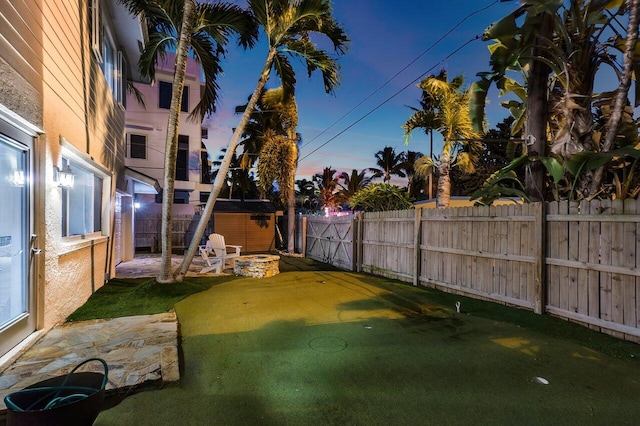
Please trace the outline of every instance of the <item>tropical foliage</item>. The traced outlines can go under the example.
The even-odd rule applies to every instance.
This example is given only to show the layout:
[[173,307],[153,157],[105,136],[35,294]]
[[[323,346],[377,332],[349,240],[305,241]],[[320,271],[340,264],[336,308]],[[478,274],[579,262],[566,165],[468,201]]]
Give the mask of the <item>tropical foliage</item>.
[[337,207],[339,200],[336,190],[338,185],[338,181],[335,170],[330,167],[325,167],[322,173],[314,175],[313,179],[318,189],[319,199],[321,203],[320,205],[322,209],[327,208],[331,211]]
[[469,109],[469,92],[463,89],[464,80],[462,76],[455,77],[451,82],[447,82],[447,73],[443,70],[438,76],[433,75],[426,78],[420,82],[419,86],[428,96],[431,103],[430,110],[426,112],[416,111],[403,126],[407,138],[411,135],[412,131],[418,127],[435,129],[443,135],[443,147],[437,163],[438,174],[437,207],[448,207],[451,194],[450,174],[452,167],[458,167],[466,173],[474,172],[474,166],[480,146],[479,142],[480,134],[473,129]]
[[386,183],[374,183],[358,191],[350,200],[350,205],[352,209],[370,212],[378,211],[399,210],[404,210],[412,208],[413,206],[405,189],[399,186]]
[[357,169],[353,169],[351,173],[343,172],[339,175],[339,179],[338,184],[339,188],[337,195],[340,203],[349,203],[351,198],[359,191],[371,184],[373,176],[366,176],[370,169],[365,169],[359,172]]
[[[221,166],[221,172],[226,173],[240,138],[250,118],[254,108],[269,78],[272,68],[276,72],[285,93],[293,94],[296,81],[294,69],[290,60],[297,59],[306,65],[306,71],[310,75],[317,71],[321,73],[325,91],[330,94],[339,83],[339,67],[336,59],[317,46],[317,41],[328,42],[337,55],[345,54],[349,40],[344,30],[333,17],[330,0],[248,0],[248,6],[255,20],[266,36],[267,48],[265,63],[255,88],[229,144],[227,154]],[[224,181],[216,179],[191,243],[180,266],[178,273],[180,278],[184,276],[195,255],[216,201]]]
[[392,175],[395,175],[402,178],[407,177],[404,170],[405,162],[405,153],[403,152],[396,154],[395,149],[392,147],[387,146],[382,150],[378,151],[375,155],[377,168],[370,169],[374,172],[374,177],[383,177],[384,182],[390,182]]
[[[548,172],[543,195],[549,198],[578,199],[598,196],[617,197],[630,191],[618,191],[618,187],[629,187],[636,165],[633,152],[626,149],[636,147],[638,131],[628,94],[631,76],[640,70],[640,56],[638,52],[638,2],[614,0],[526,0],[518,10],[491,26],[483,37],[490,42],[492,72],[478,74],[483,78],[474,87],[472,115],[478,125],[482,120],[487,90],[495,82],[502,96],[509,94],[513,99],[503,103],[514,117],[513,132],[526,128],[529,160],[524,166],[530,169],[544,161],[547,170],[561,168],[564,173],[559,183],[557,177]],[[585,167],[576,169],[572,166],[583,158],[601,157],[606,166],[604,184],[601,178],[604,169]],[[596,92],[596,81],[604,75],[617,77],[619,82],[617,90]],[[542,134],[532,138],[534,120],[542,113]],[[534,96],[532,90],[539,88],[531,82],[538,80],[543,72],[541,81],[546,82],[546,90]],[[640,87],[636,84],[636,106],[639,98]],[[624,35],[625,27],[620,24],[625,21],[629,22]],[[616,54],[622,54],[622,64]],[[616,157],[609,152],[618,152]]]

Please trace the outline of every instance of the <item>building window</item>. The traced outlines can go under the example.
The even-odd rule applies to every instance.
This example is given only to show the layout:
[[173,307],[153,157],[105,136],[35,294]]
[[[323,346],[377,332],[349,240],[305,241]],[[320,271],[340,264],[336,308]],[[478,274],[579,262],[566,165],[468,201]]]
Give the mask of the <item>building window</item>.
[[146,153],[147,145],[147,136],[138,134],[129,134],[129,157],[131,158],[146,159],[147,157]]
[[210,129],[202,127],[204,128],[201,128],[201,138],[204,139],[208,139],[208,130]]
[[[170,109],[171,100],[172,92],[172,83],[168,82],[160,81],[159,84],[159,108],[166,109]],[[188,112],[189,98],[189,86],[183,86],[183,91],[181,107],[181,111]]]
[[63,167],[70,165],[75,176],[75,182],[73,188],[62,188],[62,237],[68,237],[78,235],[86,235],[102,231],[102,211],[103,179],[77,164],[77,162],[72,162],[67,158],[63,157],[62,162]]
[[175,179],[181,181],[189,181],[189,170],[188,166],[189,152],[189,135],[178,135],[178,149],[176,163],[176,170]]
[[210,193],[211,192],[202,192],[202,190],[199,194],[199,201],[202,203],[206,203],[208,200]]
[[189,193],[188,191],[180,190],[175,190],[174,193],[174,204],[189,204]]
[[101,6],[101,0],[91,0],[91,34],[92,38],[91,42],[94,54],[99,64],[106,81],[107,85],[112,93],[116,102],[124,107],[124,55],[114,47],[116,46],[110,27],[106,24],[105,13]]

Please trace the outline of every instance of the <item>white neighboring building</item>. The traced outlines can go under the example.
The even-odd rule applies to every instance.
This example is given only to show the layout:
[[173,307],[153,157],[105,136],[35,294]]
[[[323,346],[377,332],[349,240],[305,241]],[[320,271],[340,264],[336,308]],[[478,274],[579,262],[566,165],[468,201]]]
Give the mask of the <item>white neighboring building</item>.
[[[167,54],[165,60],[157,66],[155,80],[152,84],[134,84],[143,96],[145,106],[140,105],[132,94],[127,94],[128,107],[125,118],[126,144],[126,156],[125,160],[128,191],[134,198],[135,212],[139,214],[161,214],[162,202],[162,189],[164,174],[164,159],[167,125],[174,72],[174,54]],[[193,215],[199,212],[202,200],[206,201],[211,188],[209,175],[210,165],[206,148],[202,140],[207,137],[208,129],[202,129],[202,122],[195,122],[187,118],[198,102],[203,85],[200,76],[200,66],[192,57],[188,61],[180,118],[173,215]]]
[[[135,87],[142,93],[146,107],[141,106],[131,94],[127,95],[128,107],[125,118],[125,124],[127,147],[125,163],[129,177],[134,180],[138,189],[135,202],[139,204],[139,210],[146,213],[161,212],[161,197],[151,197],[156,192],[149,185],[155,186],[156,181],[162,188],[164,172],[164,157],[168,115],[172,88],[174,55],[168,53],[164,61],[156,69],[156,80],[152,85],[135,83]],[[207,130],[202,128],[202,122],[195,122],[187,118],[198,102],[203,84],[200,78],[200,67],[192,57],[188,61],[180,118],[176,170],[174,209],[174,214],[194,214],[200,202],[200,192],[206,192],[207,196],[211,188],[209,177],[210,162],[207,157],[207,152],[202,140],[206,136]],[[151,179],[143,182],[139,179],[142,175]],[[148,185],[144,190],[141,183]]]

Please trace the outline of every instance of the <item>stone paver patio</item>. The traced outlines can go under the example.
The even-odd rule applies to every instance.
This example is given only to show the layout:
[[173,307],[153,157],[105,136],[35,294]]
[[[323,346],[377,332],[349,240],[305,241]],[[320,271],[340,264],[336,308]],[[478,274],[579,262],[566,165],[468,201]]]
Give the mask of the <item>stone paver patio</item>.
[[[107,362],[109,369],[107,391],[114,390],[121,391],[130,390],[144,384],[174,382],[180,380],[178,350],[178,324],[175,312],[161,314],[66,323],[56,326],[22,354],[10,365],[0,366],[0,418],[6,410],[4,399],[6,395],[43,380],[65,374],[82,361],[94,357],[102,358]],[[133,261],[121,263],[116,269],[116,277],[154,277],[159,269],[160,255],[138,255]],[[204,263],[198,257],[191,265],[188,276],[207,276],[216,274],[198,274]],[[102,371],[102,366],[98,362],[85,365],[80,371]],[[182,257],[174,256],[172,262],[174,269],[181,262]]]

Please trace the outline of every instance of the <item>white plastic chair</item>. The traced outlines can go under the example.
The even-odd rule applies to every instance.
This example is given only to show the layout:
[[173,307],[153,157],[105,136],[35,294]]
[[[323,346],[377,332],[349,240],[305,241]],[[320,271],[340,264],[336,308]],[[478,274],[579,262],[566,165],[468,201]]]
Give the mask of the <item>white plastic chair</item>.
[[236,245],[227,245],[223,235],[214,233],[209,235],[208,240],[205,246],[200,246],[201,256],[204,251],[203,259],[208,262],[205,256],[212,262],[219,262],[220,265],[218,271],[230,260],[240,256],[242,246]]
[[207,266],[203,267],[200,273],[207,273],[215,270],[216,273],[221,273],[222,268],[223,264],[223,260],[218,258],[209,256],[209,251],[206,246],[201,245],[199,248],[200,254]]

